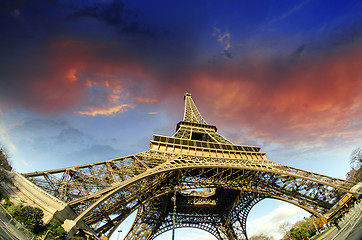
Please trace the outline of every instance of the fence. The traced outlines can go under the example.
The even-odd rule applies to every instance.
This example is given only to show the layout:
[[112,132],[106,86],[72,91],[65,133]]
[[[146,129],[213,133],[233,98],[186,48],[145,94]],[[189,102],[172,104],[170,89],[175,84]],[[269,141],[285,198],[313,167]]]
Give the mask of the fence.
[[1,221],[0,227],[3,228],[2,225],[6,226],[5,227],[4,231],[9,232],[13,240],[18,240],[16,239],[23,240],[40,240],[37,237],[24,227],[8,213],[4,207],[0,204],[0,223]]

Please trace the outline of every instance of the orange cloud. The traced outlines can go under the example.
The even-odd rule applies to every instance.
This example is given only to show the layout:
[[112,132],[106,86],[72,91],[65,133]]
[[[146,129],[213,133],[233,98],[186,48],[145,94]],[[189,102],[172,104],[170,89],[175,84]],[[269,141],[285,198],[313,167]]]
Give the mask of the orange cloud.
[[70,83],[77,81],[77,75],[76,77],[77,69],[73,68],[69,70],[67,74],[67,79],[68,79]]
[[[127,99],[134,101],[133,93],[128,89],[136,90],[141,88],[146,84],[140,84],[153,78],[143,63],[134,59],[129,55],[123,55],[115,53],[116,49],[122,52],[124,47],[119,43],[109,42],[105,43],[99,42],[91,42],[75,39],[65,39],[67,40],[52,42],[43,49],[43,55],[33,60],[40,61],[32,64],[26,64],[16,78],[20,82],[16,84],[17,89],[14,89],[20,97],[14,98],[12,103],[6,102],[7,106],[19,104],[33,110],[44,112],[53,113],[66,110],[84,109],[88,107],[97,108],[98,106],[112,108],[120,105],[126,102],[131,105],[133,103],[124,100]],[[110,90],[101,90],[100,98],[95,101],[96,96],[94,90],[98,91],[103,87]],[[137,100],[150,103],[155,100],[144,98],[140,98]],[[19,94],[21,90],[25,94]],[[19,90],[19,86],[23,88]]]
[[202,96],[203,107],[208,109],[210,116],[216,116],[214,120],[221,119],[219,124],[225,124],[229,127],[247,129],[250,138],[260,138],[280,143],[294,143],[331,141],[337,136],[341,138],[356,140],[362,136],[362,91],[362,46],[348,51],[331,53],[327,56],[306,59],[297,63],[286,63],[278,65],[258,59],[222,64],[195,72],[192,76],[195,96]]
[[217,37],[217,41],[225,45],[224,50],[228,51],[231,46],[230,41],[231,36],[230,32],[221,32],[221,30],[220,29],[215,27],[214,30],[213,35]]
[[136,107],[133,105],[127,104],[123,104],[118,106],[113,106],[104,108],[96,107],[89,107],[89,110],[85,111],[80,111],[74,112],[74,113],[82,115],[94,116],[101,115],[105,115],[110,116],[108,115],[113,115],[124,112],[128,110],[128,108],[132,108]]
[[147,98],[140,96],[139,96],[135,98],[136,101],[142,103],[154,103],[158,101],[156,98]]

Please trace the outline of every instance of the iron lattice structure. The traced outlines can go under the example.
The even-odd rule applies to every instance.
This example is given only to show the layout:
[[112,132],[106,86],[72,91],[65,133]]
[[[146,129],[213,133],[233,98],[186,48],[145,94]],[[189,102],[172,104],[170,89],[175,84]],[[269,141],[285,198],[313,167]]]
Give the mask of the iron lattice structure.
[[[354,183],[287,166],[270,161],[260,147],[236,145],[218,134],[215,126],[207,124],[196,107],[190,94],[184,94],[185,108],[183,121],[179,122],[175,134],[171,137],[154,135],[148,151],[127,156],[89,164],[53,170],[23,174],[34,183],[52,195],[67,203],[77,215],[75,222],[83,221],[97,233],[110,236],[116,229],[118,225],[134,211],[138,210],[135,220],[125,239],[152,239],[173,228],[173,207],[172,196],[176,193],[176,228],[189,227],[202,229],[214,235],[218,240],[231,239],[247,239],[246,220],[251,208],[262,199],[273,198],[288,202],[302,208],[316,216],[320,216],[333,206],[340,197],[352,187]],[[181,190],[173,192],[176,185]]]

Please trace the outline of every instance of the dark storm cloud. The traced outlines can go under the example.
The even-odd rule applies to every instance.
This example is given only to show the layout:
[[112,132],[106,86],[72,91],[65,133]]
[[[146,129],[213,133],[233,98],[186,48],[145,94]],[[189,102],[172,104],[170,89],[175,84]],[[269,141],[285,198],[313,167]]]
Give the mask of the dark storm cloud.
[[139,34],[153,38],[161,37],[161,36],[170,33],[166,30],[162,31],[156,28],[157,27],[146,24],[139,21],[138,17],[140,13],[136,10],[131,10],[126,8],[124,2],[115,0],[107,4],[97,2],[90,5],[84,6],[79,6],[74,9],[73,12],[68,15],[69,19],[89,18],[93,18],[106,23],[116,28],[119,33],[132,34]]
[[[44,149],[48,144],[56,146],[70,144],[75,144],[78,146],[85,144],[90,138],[80,130],[70,126],[68,122],[59,120],[36,119],[33,119],[18,123],[8,132],[14,136],[19,135],[27,136],[28,144],[32,144],[35,148],[40,149]],[[35,137],[40,133],[44,134],[42,138]]]
[[225,56],[228,58],[232,58],[232,55],[230,51],[228,50],[224,50]]
[[168,36],[171,35],[170,31],[166,30],[162,31],[155,29],[150,28],[152,27],[147,26],[143,26],[139,23],[137,22],[133,22],[126,25],[122,28],[121,32],[127,34],[140,34],[156,39],[164,36]]
[[58,136],[54,137],[54,140],[59,143],[66,143],[64,142],[80,144],[86,140],[87,138],[87,137],[83,132],[73,127],[69,126],[61,130]]
[[90,146],[74,152],[64,155],[64,159],[68,159],[77,160],[78,164],[80,162],[87,163],[96,162],[114,158],[115,156],[119,156],[120,152],[120,151],[116,149],[109,145],[97,144],[95,144]]
[[341,26],[337,27],[331,32],[329,38],[331,39],[328,43],[337,47],[343,47],[347,46],[351,44],[354,44],[362,39],[362,20],[356,20],[346,26]]
[[112,1],[108,4],[102,4],[97,2],[92,4],[92,5],[79,6],[75,8],[71,14],[69,14],[69,18],[75,18],[88,17],[95,18],[99,20],[104,21],[109,24],[112,25],[122,25],[126,23],[127,21],[125,18],[124,14],[125,8],[124,3],[121,1],[113,0],[115,1]]
[[304,44],[299,47],[293,52],[292,53],[290,56],[290,61],[292,62],[298,60],[301,56],[305,48],[305,45]]
[[37,131],[41,131],[45,130],[46,132],[49,128],[56,129],[61,129],[65,127],[68,123],[65,121],[48,120],[44,119],[30,119],[32,120],[27,120],[18,124],[12,128],[11,133],[12,134],[28,134],[32,132],[33,132],[35,128]]

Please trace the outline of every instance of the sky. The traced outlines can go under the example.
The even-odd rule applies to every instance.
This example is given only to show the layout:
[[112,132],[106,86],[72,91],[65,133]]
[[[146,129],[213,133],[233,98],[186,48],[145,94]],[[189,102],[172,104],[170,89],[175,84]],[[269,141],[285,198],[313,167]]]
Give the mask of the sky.
[[[22,173],[65,167],[105,160],[148,150],[153,134],[173,136],[177,122],[183,119],[183,95],[190,92],[205,121],[218,127],[218,132],[235,144],[260,146],[271,161],[343,179],[350,168],[349,159],[351,152],[362,144],[362,1],[311,1],[231,1],[202,0],[196,1],[78,0],[30,0],[2,0],[0,6],[0,143],[7,151],[15,170]],[[285,219],[306,214],[282,202],[265,200],[255,206],[249,216],[247,225],[249,233],[259,234],[258,225],[273,226],[284,212],[291,213]],[[188,230],[177,239],[211,239],[207,233]],[[263,234],[279,237],[276,226]]]

